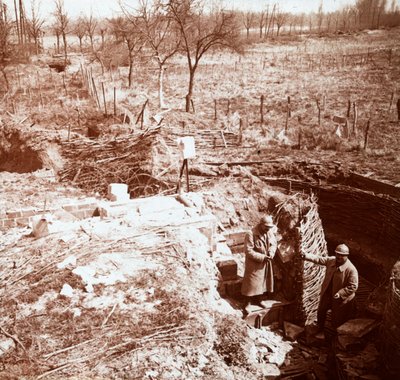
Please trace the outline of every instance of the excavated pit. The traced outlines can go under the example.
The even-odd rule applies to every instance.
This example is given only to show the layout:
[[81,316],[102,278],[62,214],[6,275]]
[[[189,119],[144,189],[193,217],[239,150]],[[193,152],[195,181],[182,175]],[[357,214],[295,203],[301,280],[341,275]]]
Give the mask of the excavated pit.
[[43,163],[38,152],[25,145],[24,140],[22,142],[18,133],[13,133],[8,136],[7,140],[2,142],[0,146],[0,171],[3,171],[19,173],[29,173],[43,168]]

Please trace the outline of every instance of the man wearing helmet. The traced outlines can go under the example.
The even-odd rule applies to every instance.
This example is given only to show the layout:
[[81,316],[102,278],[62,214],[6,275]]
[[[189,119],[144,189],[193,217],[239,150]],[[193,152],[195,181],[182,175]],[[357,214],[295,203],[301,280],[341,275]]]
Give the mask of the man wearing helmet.
[[259,223],[246,235],[245,242],[245,270],[241,290],[242,294],[248,299],[244,311],[249,312],[249,306],[252,304],[263,306],[259,297],[266,292],[272,293],[274,290],[274,282],[272,261],[276,253],[277,247],[276,233],[277,229],[273,222],[272,217],[268,215],[261,218]]
[[323,257],[308,254],[303,255],[303,259],[317,264],[326,266],[325,276],[322,284],[317,315],[318,332],[323,332],[327,312],[330,308],[332,311],[332,324],[335,329],[349,319],[353,310],[355,293],[358,287],[358,271],[348,258],[349,254],[349,248],[344,244],[339,244],[335,250],[335,257],[331,256]]

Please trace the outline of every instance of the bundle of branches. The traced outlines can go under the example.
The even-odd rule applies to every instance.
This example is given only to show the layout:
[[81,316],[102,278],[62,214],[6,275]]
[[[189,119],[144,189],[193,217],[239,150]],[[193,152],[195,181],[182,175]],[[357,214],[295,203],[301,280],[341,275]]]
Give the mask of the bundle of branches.
[[382,342],[385,355],[384,357],[387,365],[390,370],[397,373],[400,369],[400,327],[399,323],[400,319],[400,261],[398,261],[393,269],[388,291],[388,295],[385,308],[383,324],[382,328],[383,336]]
[[[316,196],[299,193],[295,193],[276,206],[276,219],[278,223],[279,230],[282,235],[282,240],[279,246],[278,256],[282,258],[283,265],[279,265],[281,275],[284,280],[282,286],[285,298],[293,302],[292,310],[293,316],[298,323],[302,325],[312,323],[316,317],[320,288],[323,280],[325,268],[300,259],[302,254],[314,254],[321,256],[327,256],[327,246],[321,220],[319,216]],[[275,263],[280,264],[280,260]]]
[[85,138],[62,143],[63,155],[67,158],[67,162],[60,174],[61,181],[70,181],[79,187],[90,192],[97,192],[103,195],[107,194],[108,185],[115,182],[128,184],[131,197],[152,195],[173,189],[173,185],[152,176],[152,167],[151,147],[160,128],[153,128],[129,136],[108,138],[104,137],[95,141]]
[[[308,262],[303,262],[299,264],[304,268],[301,272],[302,289],[300,289],[300,302],[298,303],[299,313],[305,324],[311,324],[316,318],[316,314],[318,306],[319,294],[325,272],[325,268]],[[316,200],[313,196],[313,202],[310,209],[301,222],[299,230],[299,244],[298,249],[300,254],[312,254],[320,256],[328,256],[327,245],[321,220],[319,216]]]

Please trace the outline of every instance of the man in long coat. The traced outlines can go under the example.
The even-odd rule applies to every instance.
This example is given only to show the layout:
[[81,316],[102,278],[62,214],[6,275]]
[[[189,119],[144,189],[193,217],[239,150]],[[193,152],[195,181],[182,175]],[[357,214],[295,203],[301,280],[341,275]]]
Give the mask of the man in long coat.
[[349,248],[344,244],[339,244],[335,250],[335,256],[320,257],[315,255],[303,255],[304,259],[320,265],[326,266],[325,276],[322,284],[317,315],[317,321],[319,333],[321,336],[324,328],[327,312],[330,308],[332,311],[332,324],[335,329],[350,318],[354,308],[354,301],[355,293],[358,287],[358,271],[348,258],[349,252]]
[[274,290],[273,266],[272,261],[275,255],[277,248],[276,231],[277,229],[273,222],[272,217],[268,215],[261,218],[260,222],[246,235],[245,242],[245,271],[241,289],[242,295],[246,296],[247,300],[245,308],[248,312],[248,305],[253,304],[262,306],[260,296],[267,292],[272,293]]

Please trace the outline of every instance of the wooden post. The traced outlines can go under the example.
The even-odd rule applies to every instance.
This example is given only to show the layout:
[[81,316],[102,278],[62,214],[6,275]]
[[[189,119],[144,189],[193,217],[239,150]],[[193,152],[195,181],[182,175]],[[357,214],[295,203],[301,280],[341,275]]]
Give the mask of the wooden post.
[[221,132],[221,135],[223,143],[225,148],[227,148],[227,145],[226,140],[224,135],[223,130],[219,131]]
[[398,117],[398,121],[400,121],[400,98],[398,98],[397,103],[397,109]]
[[299,128],[298,141],[298,149],[301,150],[301,146],[302,132],[301,128]]
[[114,116],[116,116],[116,87],[114,87]]
[[185,167],[186,169],[186,176],[187,188],[187,192],[191,191],[190,190],[189,181],[189,174],[188,163],[188,159],[184,159],[181,167],[180,172],[178,183],[176,189],[176,191],[177,193],[181,186],[181,181]]
[[99,109],[101,108],[100,105],[100,103],[98,95],[97,90],[93,76],[92,77],[92,84],[95,97],[96,101],[97,101],[97,105]]
[[394,91],[392,91],[391,96],[390,102],[389,104],[388,113],[390,112],[393,105],[394,97],[394,93],[395,95]]
[[364,150],[366,150],[368,143],[368,137],[370,126],[370,119],[368,119],[366,128],[365,132],[364,143]]
[[39,88],[40,102],[42,109],[44,107],[43,100],[42,92],[41,91],[40,86]]
[[358,114],[358,110],[356,102],[354,102],[353,105],[353,114],[354,112],[353,127],[352,132],[355,137],[357,134],[357,130]]
[[214,120],[217,120],[217,101],[218,100],[214,99]]
[[18,68],[18,66],[16,66],[17,77],[18,81],[18,87],[20,88],[21,87],[20,76]]
[[238,145],[240,146],[242,145],[243,133],[243,125],[242,118],[239,118],[239,128]]
[[81,127],[80,116],[80,112],[79,107],[77,107],[78,121],[78,127],[80,128]]
[[264,95],[261,95],[260,100],[260,123],[262,127],[264,122],[263,116],[264,112],[263,107],[264,109]]
[[63,85],[65,92],[66,97],[68,95],[67,90],[67,88],[65,80],[65,75],[64,73],[62,77],[63,81]]
[[351,106],[351,101],[349,98],[348,102],[347,113],[347,118],[351,117],[350,116]]
[[186,176],[187,188],[187,192],[190,192],[189,176],[188,161],[188,159],[183,160],[186,162]]
[[229,115],[230,111],[230,99],[228,99],[227,104],[227,113],[225,114]]
[[291,116],[291,107],[290,96],[288,96],[287,101],[287,110],[286,119],[285,128],[285,132],[287,132],[288,128],[288,123],[289,119]]
[[316,102],[318,110],[318,126],[321,126],[321,109],[319,101],[319,99],[316,99]]
[[104,106],[105,116],[107,116],[107,112],[106,99],[105,95],[104,82],[101,83],[102,87],[103,99]]

